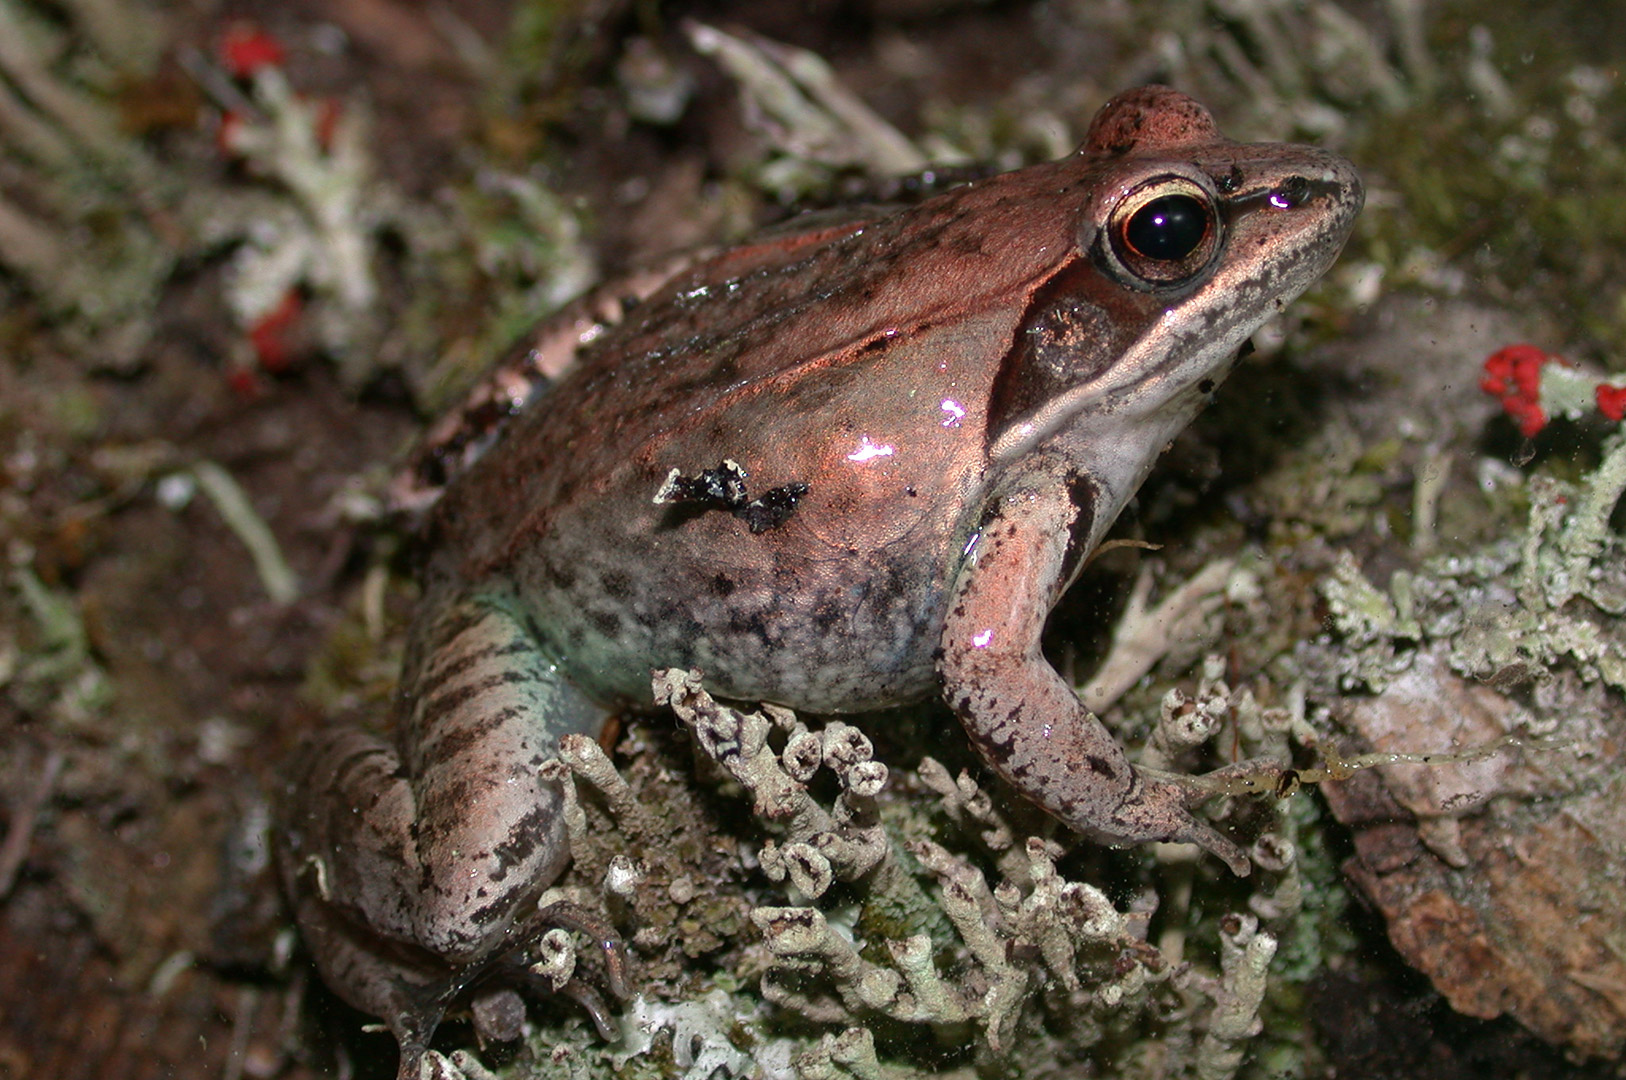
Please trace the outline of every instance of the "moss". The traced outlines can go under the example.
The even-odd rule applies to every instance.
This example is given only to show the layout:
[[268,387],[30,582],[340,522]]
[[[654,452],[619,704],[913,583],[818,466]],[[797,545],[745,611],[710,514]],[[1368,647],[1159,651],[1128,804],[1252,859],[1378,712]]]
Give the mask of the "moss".
[[[1461,61],[1445,69],[1446,81],[1436,92],[1416,97],[1406,108],[1366,126],[1350,148],[1351,156],[1375,173],[1399,198],[1374,202],[1363,228],[1365,250],[1397,272],[1397,282],[1439,283],[1436,275],[1417,272],[1433,260],[1462,269],[1478,289],[1542,309],[1562,324],[1568,337],[1594,340],[1618,354],[1626,340],[1626,206],[1597,194],[1626,188],[1626,87],[1608,66],[1590,66],[1575,35],[1549,33],[1538,25],[1545,13],[1516,5],[1459,4],[1432,32],[1438,55]],[[1502,84],[1506,97],[1499,98],[1473,78],[1476,63]]]

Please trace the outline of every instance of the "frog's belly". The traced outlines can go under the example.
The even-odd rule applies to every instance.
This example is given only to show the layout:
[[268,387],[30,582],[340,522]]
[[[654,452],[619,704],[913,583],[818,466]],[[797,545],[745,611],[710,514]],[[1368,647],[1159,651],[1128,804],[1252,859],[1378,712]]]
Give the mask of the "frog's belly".
[[564,543],[556,535],[531,558],[519,584],[541,635],[555,651],[573,682],[595,698],[636,704],[650,701],[649,670],[659,667],[699,668],[715,693],[744,700],[766,700],[816,712],[853,712],[910,703],[936,693],[934,654],[941,634],[946,557],[936,546],[899,542],[869,551],[808,552],[748,534],[739,521],[717,512],[687,537],[616,534],[614,530],[582,533],[587,542]]

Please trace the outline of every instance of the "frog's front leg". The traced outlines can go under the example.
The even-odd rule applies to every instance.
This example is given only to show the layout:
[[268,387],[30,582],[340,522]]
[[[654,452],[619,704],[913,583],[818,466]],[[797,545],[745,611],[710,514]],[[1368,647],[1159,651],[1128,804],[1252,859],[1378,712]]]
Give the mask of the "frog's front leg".
[[279,855],[288,892],[326,981],[353,1005],[385,1018],[407,1051],[422,1049],[448,1001],[479,972],[484,962],[521,943],[538,918],[534,901],[561,871],[569,856],[562,818],[563,792],[538,772],[565,733],[595,732],[605,715],[564,681],[526,621],[506,596],[463,596],[430,588],[415,623],[401,680],[399,748],[358,730],[337,727],[307,745],[284,791]]
[[1001,499],[987,516],[957,580],[944,628],[938,667],[946,698],[986,762],[1016,789],[1068,825],[1099,843],[1118,844],[1159,841],[1195,843],[1221,858],[1238,874],[1248,873],[1248,860],[1240,849],[1190,812],[1187,790],[1136,771],[1117,742],[1041,654],[1041,637],[1047,613],[1065,585],[1070,538],[1089,531],[1091,507],[1075,505],[1062,484],[1015,491]]

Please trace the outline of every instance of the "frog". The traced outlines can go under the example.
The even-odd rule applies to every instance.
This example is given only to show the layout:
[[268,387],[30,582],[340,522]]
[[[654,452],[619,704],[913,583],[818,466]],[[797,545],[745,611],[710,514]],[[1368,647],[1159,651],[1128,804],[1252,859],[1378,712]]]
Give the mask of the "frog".
[[1086,840],[1107,845],[1193,843],[1245,875],[1247,854],[1198,813],[1205,789],[1137,766],[1041,651],[1045,621],[1167,446],[1211,398],[1255,330],[1330,269],[1365,198],[1354,166],[1322,148],[1227,140],[1203,105],[1171,87],[1145,86],[1108,100],[1073,155],[956,187],[906,207],[872,207],[789,225],[679,264],[643,282],[610,319],[570,315],[537,331],[532,372],[506,373],[486,396],[481,430],[446,439],[458,457],[425,509],[421,596],[408,634],[389,738],[340,724],[314,735],[286,780],[278,845],[284,880],[323,977],[346,1001],[385,1020],[402,1046],[402,1076],[412,1075],[447,1004],[516,956],[545,923],[588,924],[538,900],[569,863],[561,780],[545,767],[565,735],[598,735],[610,715],[648,708],[652,669],[696,669],[713,695],[823,715],[870,713],[937,698],[948,706],[993,774]]

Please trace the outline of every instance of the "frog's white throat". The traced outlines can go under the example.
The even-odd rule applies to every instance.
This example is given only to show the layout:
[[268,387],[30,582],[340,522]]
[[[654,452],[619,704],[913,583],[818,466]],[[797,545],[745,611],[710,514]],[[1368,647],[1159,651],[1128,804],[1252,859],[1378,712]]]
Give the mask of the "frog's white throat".
[[1160,454],[1146,452],[1147,447],[1167,448],[1211,398],[1236,361],[1240,347],[1254,327],[1246,327],[1248,333],[1235,333],[1203,346],[1175,363],[1155,367],[1143,378],[1129,384],[1111,379],[1111,375],[1061,395],[1002,433],[989,452],[993,467],[1041,458],[1065,461],[1075,475],[1088,478],[1092,504],[1088,535],[1075,538],[1088,551],[1098,544],[1154,466]]

